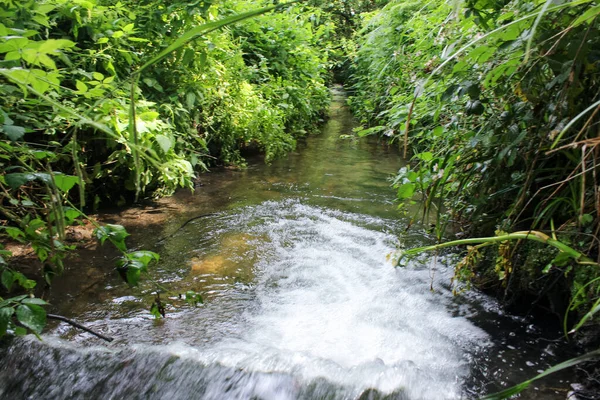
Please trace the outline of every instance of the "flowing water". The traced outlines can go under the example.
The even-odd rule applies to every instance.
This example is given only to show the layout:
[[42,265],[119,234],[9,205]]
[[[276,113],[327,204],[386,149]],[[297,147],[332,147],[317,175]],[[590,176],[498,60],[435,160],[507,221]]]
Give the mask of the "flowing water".
[[[106,264],[105,253],[95,253],[75,264],[64,278],[57,281],[50,298],[56,312],[78,320],[116,339],[110,346],[65,324],[54,324],[41,342],[34,338],[15,340],[1,348],[0,399],[448,399],[471,398],[524,380],[555,361],[555,345],[540,338],[555,336],[519,318],[506,315],[494,301],[474,291],[455,298],[450,287],[453,257],[435,260],[423,257],[405,268],[394,268],[388,256],[398,248],[422,245],[431,241],[418,226],[409,235],[405,231],[407,222],[398,213],[389,179],[402,165],[397,153],[381,144],[343,140],[338,136],[350,133],[353,123],[340,89],[335,89],[331,117],[321,135],[312,137],[295,153],[270,165],[253,163],[244,171],[223,171],[205,176],[194,194],[182,193],[142,212],[147,216],[156,216],[156,222],[129,226],[138,247],[160,251],[161,259],[139,289],[129,289],[113,274],[98,273],[97,264]],[[162,297],[168,316],[156,321],[148,311],[157,282],[169,291]],[[547,385],[541,385],[523,398],[565,398]],[[187,304],[178,296],[191,289],[203,294],[204,304],[197,307]],[[557,378],[552,382],[556,387],[567,386]]]

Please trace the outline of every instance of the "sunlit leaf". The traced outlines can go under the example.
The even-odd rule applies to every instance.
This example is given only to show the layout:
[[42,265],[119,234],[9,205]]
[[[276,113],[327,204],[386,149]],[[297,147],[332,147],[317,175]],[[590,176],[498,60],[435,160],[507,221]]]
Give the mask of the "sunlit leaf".
[[79,179],[77,176],[73,176],[61,174],[53,174],[53,178],[57,188],[64,192],[68,192],[75,184],[79,184]]
[[38,48],[38,51],[42,53],[53,53],[60,49],[69,48],[75,46],[75,43],[69,40],[61,39],[48,39],[41,43]]
[[578,26],[584,23],[590,23],[600,15],[600,5],[596,5],[596,6],[591,7],[588,9],[575,20],[572,25],[574,27]]
[[398,198],[401,199],[409,199],[413,197],[415,191],[416,185],[413,183],[404,183],[398,187],[397,194]]
[[86,93],[88,90],[88,88],[86,84],[79,80],[76,81],[76,86],[77,90],[81,93]]
[[160,134],[155,135],[155,139],[164,153],[166,153],[172,148],[173,144],[173,142],[170,137]]
[[128,253],[126,257],[130,260],[134,260],[138,261],[144,265],[145,267],[148,266],[151,261],[154,260],[158,261],[160,258],[159,254],[156,253],[151,251],[134,251],[136,252]]

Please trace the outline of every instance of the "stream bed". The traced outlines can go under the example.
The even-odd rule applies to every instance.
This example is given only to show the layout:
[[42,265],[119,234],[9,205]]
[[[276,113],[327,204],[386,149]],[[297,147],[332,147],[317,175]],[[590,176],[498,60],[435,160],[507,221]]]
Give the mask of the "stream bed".
[[[162,257],[137,289],[129,289],[116,274],[97,266],[113,262],[110,250],[99,250],[73,262],[64,277],[57,280],[49,298],[55,311],[116,339],[109,345],[66,324],[53,324],[40,341],[34,337],[16,339],[0,348],[0,399],[10,399],[471,399],[523,381],[564,358],[559,352],[559,332],[548,331],[526,319],[506,314],[495,301],[474,290],[454,297],[450,282],[456,257],[419,258],[404,268],[395,268],[389,258],[398,247],[413,247],[432,242],[419,225],[406,232],[408,219],[399,214],[389,180],[403,164],[397,152],[376,141],[355,141],[340,138],[355,127],[341,88],[334,88],[331,115],[321,135],[309,137],[294,153],[269,165],[252,161],[245,170],[226,170],[204,175],[194,193],[184,192],[135,211],[141,222],[123,222],[117,213],[104,221],[125,224],[132,236],[129,246],[157,251]],[[569,375],[558,375],[529,389],[521,398],[565,399]],[[162,296],[167,318],[156,320],[148,311],[158,284],[167,290]],[[194,307],[179,298],[190,289],[202,294],[205,303]]]

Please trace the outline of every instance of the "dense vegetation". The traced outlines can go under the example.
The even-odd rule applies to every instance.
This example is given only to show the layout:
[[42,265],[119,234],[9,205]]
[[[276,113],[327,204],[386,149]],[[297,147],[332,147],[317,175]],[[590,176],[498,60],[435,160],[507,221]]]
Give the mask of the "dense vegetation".
[[[462,2],[396,0],[313,1],[276,5],[266,0],[181,1],[51,0],[23,1],[0,0],[0,190],[2,194],[0,235],[32,245],[47,283],[63,269],[65,227],[85,218],[84,211],[108,205],[125,205],[144,197],[168,195],[178,188],[192,188],[195,175],[215,165],[244,165],[244,154],[259,151],[267,163],[293,149],[297,139],[313,132],[321,121],[329,100],[328,84],[336,78],[352,89],[351,107],[363,126],[357,136],[377,135],[397,145],[411,163],[400,171],[394,183],[400,201],[423,200],[423,218],[429,219],[440,242],[452,234],[464,237],[487,236],[468,249],[466,258],[457,265],[456,278],[474,280],[502,295],[509,304],[535,303],[561,317],[571,315],[565,326],[589,324],[600,307],[599,241],[600,225],[599,135],[600,85],[600,6],[590,0],[566,2],[469,0]],[[40,332],[45,320],[42,300],[23,295],[0,302],[0,336],[10,329],[17,333]],[[98,240],[111,242],[124,254],[117,269],[131,285],[158,255],[149,251],[128,252],[124,240],[127,235],[121,226],[96,227]],[[16,282],[25,292],[32,292],[36,283],[10,264],[10,253],[0,248],[1,283],[8,292]]]
[[571,257],[558,249],[528,241],[501,241],[499,245],[481,252],[471,246],[467,259],[457,267],[457,277],[473,277],[473,268],[480,267],[478,277],[481,284],[501,291],[507,301],[514,303],[538,303],[562,318],[570,300],[572,311],[582,304],[582,315],[598,306],[598,244],[600,200],[597,171],[599,159],[598,138],[600,78],[600,7],[590,0],[557,4],[541,1],[465,1],[465,3],[392,1],[380,12],[372,14],[358,34],[353,66],[354,94],[351,105],[364,127],[357,135],[378,134],[396,143],[412,162],[398,173],[395,183],[399,200],[410,201],[415,196],[422,196],[425,214],[432,216],[438,240],[445,236],[450,226],[464,236],[497,236],[516,231],[532,231],[544,241],[555,240],[589,257]]
[[328,87],[335,72],[344,71],[346,45],[362,11],[375,9],[382,2],[358,0],[279,3],[267,0],[179,1],[54,0],[26,1],[0,0],[0,193],[0,237],[28,245],[39,261],[39,272],[17,266],[8,251],[0,244],[0,291],[26,293],[0,301],[0,337],[8,330],[22,335],[29,330],[38,334],[45,324],[44,301],[33,297],[41,277],[48,286],[55,275],[62,273],[64,259],[72,248],[65,240],[65,227],[87,220],[96,226],[95,235],[101,243],[110,242],[123,254],[116,267],[126,282],[135,286],[150,262],[160,255],[146,251],[129,251],[124,243],[128,234],[121,225],[99,226],[84,213],[103,207],[122,206],[145,198],[169,195],[179,188],[193,188],[196,175],[216,165],[244,166],[244,154],[260,152],[267,163],[295,148],[296,140],[313,132],[323,120],[329,100]]
[[[0,27],[0,145],[1,234],[30,245],[41,262],[41,272],[49,285],[53,276],[61,272],[68,247],[64,241],[65,226],[83,219],[83,211],[103,206],[124,205],[142,197],[168,195],[179,187],[192,188],[195,174],[217,164],[244,165],[243,151],[261,151],[267,162],[293,149],[297,138],[307,135],[318,125],[328,104],[329,48],[335,25],[321,9],[305,5],[284,4],[285,10],[266,14],[273,6],[267,1],[245,1],[199,2],[46,0],[20,2],[2,1]],[[120,273],[133,284],[150,261],[159,256],[149,252],[128,253],[124,243],[127,233],[117,225],[97,228],[98,239],[114,243],[124,254]],[[12,323],[14,313],[23,325],[38,333],[42,326],[41,300],[18,297],[2,302],[1,336]],[[9,291],[16,282],[25,290],[32,290],[36,283],[10,265],[10,252],[1,249],[0,264],[3,288]]]

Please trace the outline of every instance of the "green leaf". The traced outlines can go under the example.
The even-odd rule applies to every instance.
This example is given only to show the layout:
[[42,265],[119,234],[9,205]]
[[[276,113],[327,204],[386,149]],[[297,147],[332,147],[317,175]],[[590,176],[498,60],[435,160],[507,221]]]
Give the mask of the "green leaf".
[[188,108],[190,110],[194,108],[195,103],[196,99],[196,95],[192,92],[188,92],[186,95],[186,104]]
[[0,309],[0,337],[1,337],[6,334],[6,332],[12,317],[15,311],[13,307],[3,307],[1,308]]
[[45,173],[13,173],[7,174],[5,176],[6,183],[13,189],[17,189],[21,186],[29,182],[37,179],[48,184],[52,183],[51,182],[51,178],[49,174]]
[[17,303],[28,297],[28,295],[22,295],[14,297],[7,299],[6,299],[0,302],[0,308],[5,307],[11,304],[12,303]]
[[164,153],[166,153],[172,148],[173,144],[171,138],[165,135],[159,134],[155,135],[155,139]]
[[580,218],[580,223],[585,226],[593,222],[594,218],[592,215],[588,214],[583,214]]
[[64,208],[64,212],[65,220],[70,224],[72,224],[76,218],[80,217],[82,214],[82,212],[76,209],[70,207],[66,207]]
[[397,192],[397,197],[400,199],[409,199],[413,197],[416,185],[413,183],[405,183],[401,185],[400,185]]
[[592,7],[587,10],[574,21],[572,25],[573,27],[577,27],[583,23],[590,23],[596,18],[600,15],[600,5],[595,5],[597,6]]
[[[14,278],[18,281],[19,285],[25,289],[31,289],[35,287],[36,286],[36,282],[27,278],[26,276],[21,273],[17,272],[13,272]],[[19,299],[27,298],[26,297],[28,296],[23,295],[25,296],[17,296],[22,298]]]
[[0,44],[0,53],[4,53],[14,51],[18,51],[25,48],[29,42],[29,39],[22,37],[15,36],[8,38],[5,42]]
[[25,336],[27,334],[27,330],[25,328],[21,327],[16,327],[14,331],[16,336]]
[[162,318],[158,305],[154,302],[151,307],[150,312],[156,319],[158,319]]
[[467,115],[482,115],[485,110],[485,108],[481,101],[477,100],[469,100],[465,106],[465,110]]
[[194,291],[191,290],[186,292],[185,296],[185,300],[188,304],[196,306],[198,303],[203,304],[203,300],[202,296]]
[[424,152],[417,154],[414,156],[421,160],[427,162],[431,161],[433,158],[433,153],[429,152]]
[[567,265],[573,257],[573,256],[565,252],[560,252],[551,262],[551,264],[560,267]]
[[137,116],[143,121],[148,122],[152,122],[156,120],[159,116],[159,113],[154,111],[149,111],[141,113]]
[[126,275],[126,281],[129,285],[133,286],[137,286],[139,283],[140,278],[141,274],[141,269],[129,266],[131,267],[127,268]]
[[43,42],[39,45],[38,50],[41,53],[54,53],[58,50],[75,46],[75,43],[69,40],[61,39],[48,39]]
[[56,65],[54,61],[48,56],[47,55],[42,53],[38,53],[37,56],[37,61],[48,68],[52,69],[56,69]]
[[57,188],[66,193],[76,184],[79,184],[79,177],[75,176],[66,175],[60,174],[54,174],[53,178]]
[[354,130],[358,137],[365,137],[374,134],[379,133],[386,129],[386,126],[376,126],[369,128],[365,129],[361,129],[359,128]]
[[158,261],[160,257],[157,253],[151,251],[147,251],[141,250],[142,251],[137,251],[130,253],[126,254],[127,259],[131,260],[135,260],[141,263],[146,267],[147,267],[152,260],[154,260]]
[[12,272],[6,269],[5,268],[2,272],[0,280],[1,280],[2,284],[6,289],[6,290],[10,292],[12,286],[16,278]]
[[39,298],[35,298],[35,297],[33,298],[26,298],[21,301],[22,304],[43,305],[45,305],[49,304],[45,301]]
[[3,125],[2,128],[3,131],[10,140],[14,142],[19,140],[22,139],[25,133],[25,128],[23,127],[12,125]]
[[53,152],[49,151],[37,150],[36,150],[31,152],[31,153],[35,159],[39,160],[50,159],[52,160],[56,158],[56,154]]
[[149,42],[150,40],[142,38],[130,36],[126,39],[132,42]]
[[37,305],[33,304],[22,304],[17,307],[16,311],[16,315],[19,322],[23,325],[28,328],[36,334],[40,334],[46,324],[46,314],[45,310],[41,307]]
[[86,93],[88,90],[88,88],[86,84],[79,80],[76,81],[76,86],[77,90],[81,93]]
[[94,231],[96,237],[102,245],[108,238],[120,251],[126,251],[126,246],[123,240],[129,235],[123,226],[119,225],[109,224],[104,225]]
[[131,23],[127,25],[122,28],[123,31],[128,33],[132,31],[134,29],[134,25],[135,24]]

